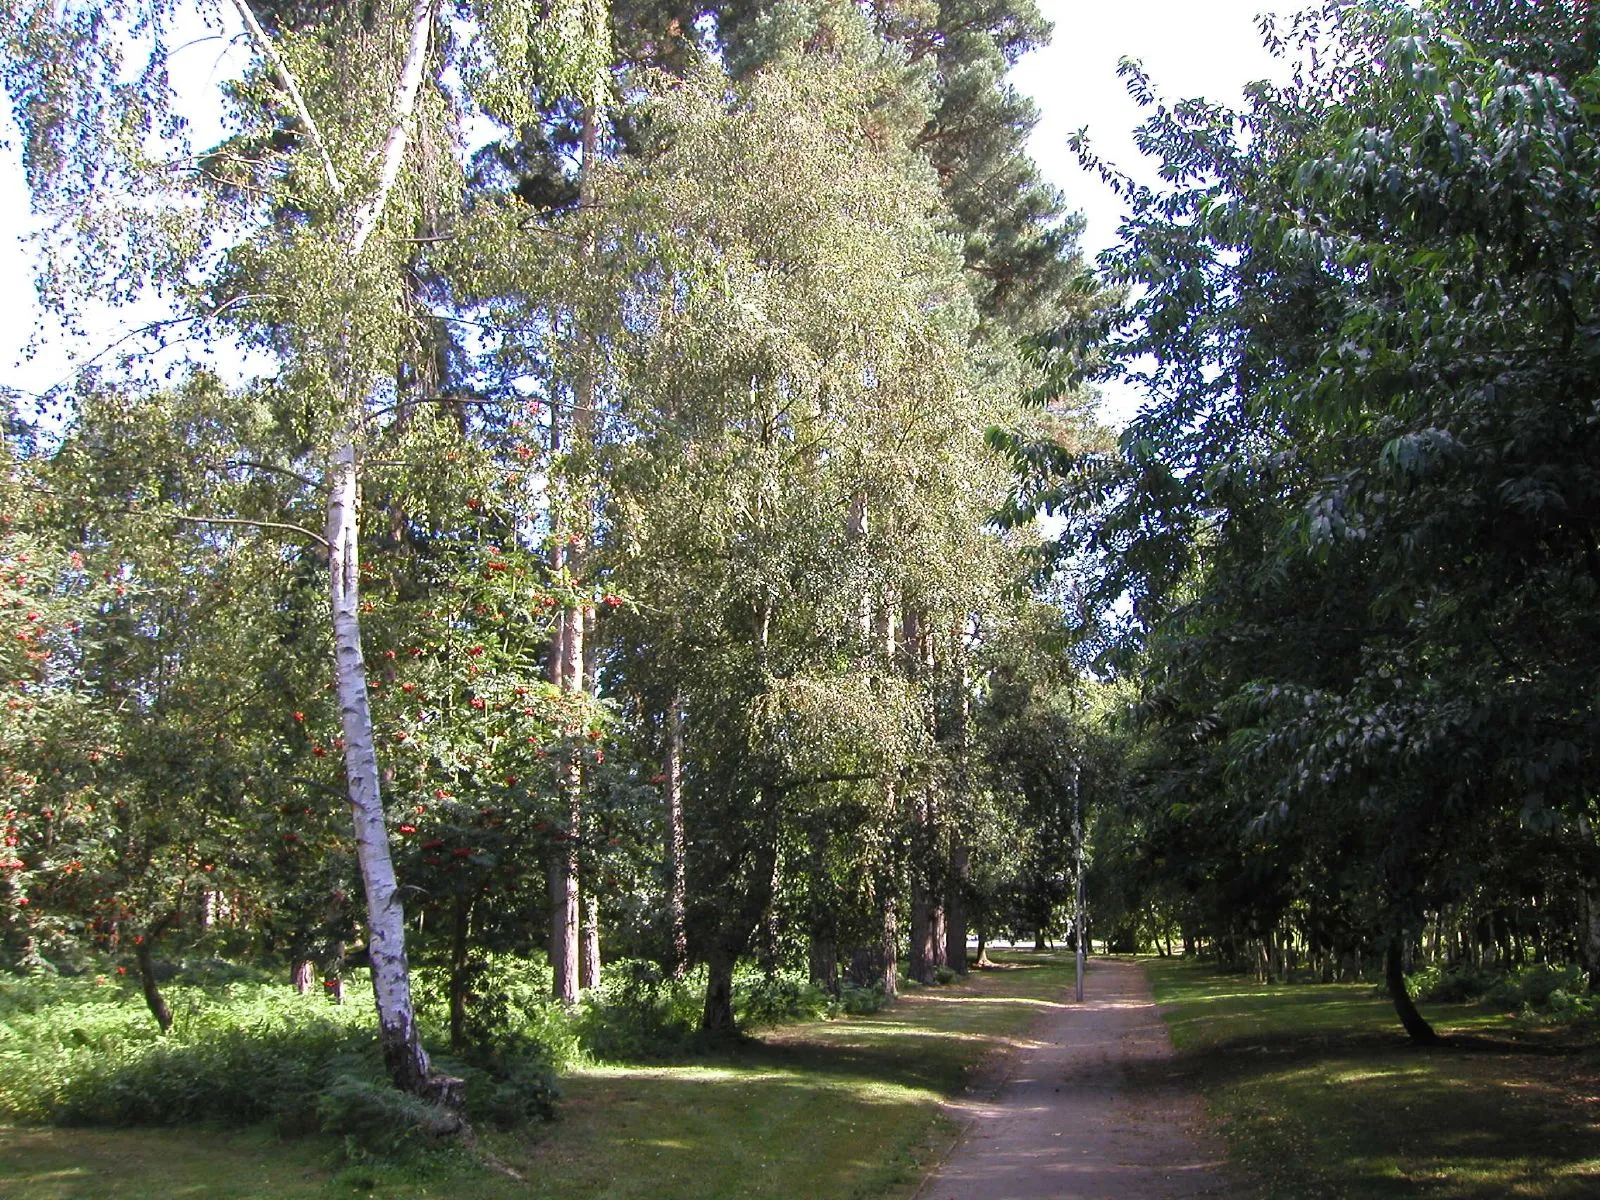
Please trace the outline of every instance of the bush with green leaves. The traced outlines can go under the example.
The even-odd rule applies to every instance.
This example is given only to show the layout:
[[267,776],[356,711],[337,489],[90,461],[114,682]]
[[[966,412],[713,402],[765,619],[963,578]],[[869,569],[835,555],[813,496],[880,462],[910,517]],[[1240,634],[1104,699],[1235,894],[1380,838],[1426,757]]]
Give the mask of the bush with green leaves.
[[588,992],[573,1024],[584,1051],[594,1059],[623,1061],[664,1057],[683,1053],[693,1046],[699,1026],[700,1008],[705,986],[703,969],[680,981],[664,976],[657,964],[646,960],[627,960],[609,964],[601,986]]
[[1484,1001],[1491,1006],[1508,1010],[1555,1015],[1575,1015],[1588,1009],[1588,1003],[1584,995],[1587,989],[1588,975],[1576,965],[1533,964],[1514,969],[1484,995]]
[[1415,998],[1421,1001],[1441,1003],[1457,1003],[1478,1001],[1503,979],[1503,973],[1492,968],[1435,963],[1426,965],[1408,977],[1408,984]]
[[14,1119],[69,1124],[173,1124],[202,1119],[234,1124],[284,1119],[297,1124],[293,1108],[314,1105],[316,1095],[338,1073],[382,1073],[369,1009],[363,1005],[338,1006],[301,997],[281,986],[237,982],[210,989],[181,985],[168,989],[175,1020],[171,1033],[160,1035],[133,984],[102,976],[93,981],[38,978],[0,983],[0,1111]]
[[828,1015],[832,1006],[832,998],[803,975],[782,971],[769,975],[753,968],[736,973],[734,984],[734,1005],[737,1018],[742,1026],[751,1027],[820,1019]]
[[324,1132],[343,1136],[347,1157],[358,1161],[368,1158],[407,1158],[436,1148],[461,1129],[461,1118],[445,1109],[398,1090],[382,1079],[364,1075],[339,1075],[317,1094],[315,1106],[318,1127]]
[[871,1015],[881,1010],[888,1000],[881,984],[859,987],[847,984],[842,987],[838,1002],[839,1010],[848,1015]]
[[[474,963],[464,1032],[467,1056],[492,1052],[525,1057],[532,1053],[553,1070],[563,1069],[580,1059],[584,1047],[565,1007],[552,996],[552,974],[544,956],[524,957],[508,954],[486,954]],[[414,970],[416,998],[424,1021],[442,1026],[448,1021],[448,973],[432,967]]]
[[1530,964],[1508,971],[1464,965],[1429,964],[1408,977],[1409,986],[1419,1000],[1443,1003],[1480,1002],[1497,1009],[1523,1012],[1533,1015],[1577,1017],[1593,1011],[1593,1001],[1587,993],[1589,977],[1579,966],[1564,964]]
[[[301,997],[283,985],[237,982],[210,988],[180,984],[167,989],[175,1017],[171,1032],[160,1034],[135,987],[126,977],[67,979],[38,976],[0,982],[0,1116],[18,1121],[79,1125],[164,1125],[205,1121],[237,1126],[269,1122],[284,1136],[321,1131],[342,1134],[352,1151],[384,1156],[437,1141],[452,1118],[429,1106],[414,1110],[386,1081],[369,1004],[332,1005],[320,997]],[[439,1059],[441,1068],[468,1080],[468,1116],[504,1126],[552,1117],[557,1094],[550,1051],[538,1036],[548,1022],[541,1016],[458,1061]],[[576,1044],[564,1026],[559,1045]]]

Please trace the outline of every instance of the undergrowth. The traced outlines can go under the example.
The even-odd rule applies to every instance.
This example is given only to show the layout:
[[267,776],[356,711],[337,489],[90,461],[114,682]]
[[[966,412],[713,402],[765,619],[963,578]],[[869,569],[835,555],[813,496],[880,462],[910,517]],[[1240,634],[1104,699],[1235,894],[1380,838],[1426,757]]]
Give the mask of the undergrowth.
[[1437,1003],[1476,1002],[1490,1008],[1534,1018],[1569,1020],[1590,1017],[1597,1012],[1596,998],[1589,990],[1590,978],[1579,966],[1563,964],[1530,964],[1507,971],[1461,965],[1431,964],[1408,976],[1409,987],[1419,1000]]
[[[338,1005],[322,995],[302,996],[249,970],[209,962],[176,975],[163,987],[175,1018],[171,1032],[161,1035],[130,976],[36,976],[0,978],[0,1117],[19,1123],[112,1126],[205,1124],[237,1127],[266,1124],[285,1136],[320,1132],[341,1135],[352,1158],[404,1156],[435,1143],[448,1122],[427,1106],[395,1092],[386,1084],[364,974],[348,980],[349,1001]],[[608,964],[603,982],[570,1010],[552,999],[549,967],[541,961],[491,955],[474,967],[462,1047],[433,1057],[437,1070],[467,1079],[468,1119],[506,1128],[556,1115],[556,1074],[584,1062],[625,1062],[680,1058],[699,1051],[704,968],[679,979],[642,960]],[[885,1003],[882,988],[845,988],[834,997],[794,972],[765,973],[743,965],[735,977],[735,1010],[741,1025],[751,1028],[875,1012]],[[422,969],[415,972],[420,1025],[428,1045],[446,1043],[447,991],[443,973]]]

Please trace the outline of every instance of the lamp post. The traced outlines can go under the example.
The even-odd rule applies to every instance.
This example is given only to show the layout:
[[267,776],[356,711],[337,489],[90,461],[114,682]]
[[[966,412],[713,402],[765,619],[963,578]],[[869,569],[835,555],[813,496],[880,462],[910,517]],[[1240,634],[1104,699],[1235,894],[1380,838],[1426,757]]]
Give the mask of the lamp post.
[[1081,804],[1080,772],[1078,763],[1074,762],[1072,769],[1072,782],[1074,806],[1073,820],[1075,848],[1075,910],[1074,923],[1076,954],[1075,995],[1077,1003],[1082,1003],[1084,995],[1085,953],[1084,920],[1083,835]]

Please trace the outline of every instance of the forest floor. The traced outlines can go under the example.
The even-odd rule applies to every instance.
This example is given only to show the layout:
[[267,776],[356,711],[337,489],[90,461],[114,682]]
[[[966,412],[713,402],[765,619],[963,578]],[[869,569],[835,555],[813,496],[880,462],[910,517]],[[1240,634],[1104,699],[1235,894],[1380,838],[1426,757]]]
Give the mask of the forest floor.
[[262,1130],[0,1128],[0,1196],[10,1200],[122,1200],[205,1196],[206,1200],[446,1197],[641,1200],[808,1197],[820,1200],[905,1196],[955,1134],[956,1122],[940,1105],[963,1094],[1001,1056],[1023,1056],[1038,1048],[1029,1033],[1070,999],[1071,957],[1018,952],[1000,970],[975,972],[964,983],[911,990],[880,1014],[766,1029],[734,1049],[682,1061],[588,1066],[563,1078],[559,1120],[503,1135],[482,1133],[486,1146],[525,1177],[523,1183],[487,1173],[464,1159],[413,1167],[343,1162],[337,1142],[321,1137],[280,1139]]
[[967,1125],[959,1142],[917,1195],[919,1200],[1155,1200],[1230,1195],[1219,1145],[1208,1133],[1192,1077],[1176,1059],[1141,966],[1133,960],[1093,958],[1086,973],[1084,1004],[1057,1005],[1033,1030],[1034,1045],[1016,1055],[992,1094],[952,1105]]
[[1600,1051],[1592,1029],[1540,1025],[1476,1005],[1425,1004],[1421,1007],[1447,1041],[1437,1048],[1414,1048],[1402,1035],[1391,1004],[1372,984],[1266,986],[1173,960],[1144,961],[1177,1049],[1176,1065],[1200,1086],[1239,1175],[1235,1195],[1280,1200],[1407,1197],[1484,1200],[1518,1197],[1563,1200],[1600,1196]]

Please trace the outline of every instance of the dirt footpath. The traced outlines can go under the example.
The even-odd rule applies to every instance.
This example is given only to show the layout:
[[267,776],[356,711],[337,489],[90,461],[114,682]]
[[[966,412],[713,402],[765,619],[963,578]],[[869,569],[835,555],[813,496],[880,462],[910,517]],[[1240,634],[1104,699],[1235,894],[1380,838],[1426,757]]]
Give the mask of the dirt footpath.
[[1218,1142],[1203,1129],[1201,1101],[1175,1067],[1171,1045],[1142,970],[1135,962],[1090,959],[1083,1005],[1073,1003],[1071,989],[1031,1032],[1032,1044],[1014,1051],[998,1089],[989,1097],[953,1105],[951,1115],[966,1126],[958,1144],[915,1194],[916,1200],[1153,1200],[1228,1195]]

